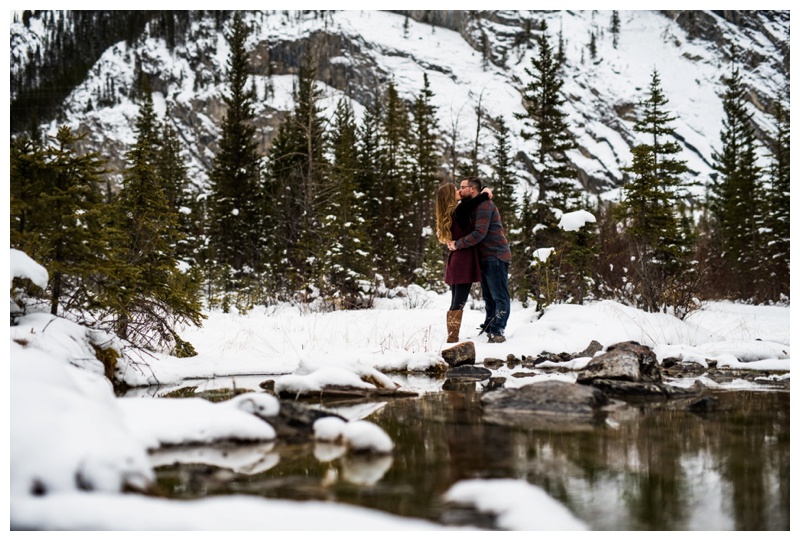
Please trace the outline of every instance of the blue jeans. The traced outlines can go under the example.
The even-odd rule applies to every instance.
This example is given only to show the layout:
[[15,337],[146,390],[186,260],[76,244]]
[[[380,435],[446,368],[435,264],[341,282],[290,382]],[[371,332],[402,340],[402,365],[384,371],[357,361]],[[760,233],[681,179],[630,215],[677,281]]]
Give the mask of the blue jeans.
[[488,334],[503,335],[510,312],[510,297],[508,289],[508,274],[509,264],[493,257],[480,262],[482,276],[481,283],[482,294],[485,302],[485,308],[486,314],[484,322],[481,326]]

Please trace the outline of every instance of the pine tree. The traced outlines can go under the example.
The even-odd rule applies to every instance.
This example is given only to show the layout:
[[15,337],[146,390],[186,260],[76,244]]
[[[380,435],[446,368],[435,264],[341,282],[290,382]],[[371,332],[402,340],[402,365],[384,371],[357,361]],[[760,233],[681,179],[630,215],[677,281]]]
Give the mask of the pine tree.
[[158,123],[150,93],[145,91],[135,125],[136,141],[126,155],[128,166],[123,173],[123,183],[115,203],[116,267],[108,288],[103,293],[115,321],[115,330],[119,336],[139,346],[151,349],[167,347],[177,356],[190,356],[194,354],[192,346],[180,338],[176,330],[177,325],[188,322],[197,325],[201,323],[200,285],[195,275],[182,273],[174,252],[181,234],[177,229],[177,214],[170,209],[162,178],[158,176],[157,162],[160,143],[158,135]]
[[613,38],[613,46],[616,50],[618,47],[620,28],[620,20],[618,11],[612,11],[611,24],[611,30]]
[[768,206],[766,225],[769,237],[765,255],[770,267],[769,273],[771,288],[767,296],[770,300],[776,301],[789,297],[790,285],[790,119],[790,112],[788,106],[784,104],[784,98],[788,104],[788,86],[782,97],[777,100],[773,113],[776,123],[775,143],[772,153],[772,161],[768,172],[769,182],[767,194]]
[[[543,22],[537,42],[540,56],[532,58],[532,70],[525,67],[525,72],[533,79],[524,88],[525,112],[514,114],[517,118],[523,120],[525,127],[520,133],[525,141],[534,141],[536,146],[533,166],[538,188],[537,204],[556,204],[564,211],[572,210],[577,194],[573,180],[577,175],[565,154],[576,146],[569,132],[565,113],[562,109],[565,99],[562,94],[563,80],[558,74],[560,67],[556,61],[548,41],[546,23]],[[540,221],[544,216],[544,212],[540,209]]]
[[293,166],[297,158],[293,141],[290,135],[290,118],[278,125],[278,131],[268,152],[267,165],[264,176],[265,193],[262,216],[271,216],[270,232],[265,241],[265,269],[285,269],[284,272],[267,272],[267,281],[268,293],[279,299],[288,298],[294,284],[302,282],[295,270],[290,264],[288,257],[289,246],[297,242],[293,235],[293,222],[289,219],[291,215],[292,189],[295,173],[299,169]]
[[512,297],[517,298],[527,307],[530,299],[537,303],[538,296],[536,280],[533,266],[535,262],[533,256],[536,246],[535,235],[537,220],[530,192],[525,191],[520,208],[518,217],[515,218],[518,228],[509,228],[508,239],[513,256],[510,271],[509,288]]
[[491,163],[493,170],[492,180],[493,192],[493,201],[498,209],[506,231],[512,230],[515,226],[516,219],[519,209],[515,197],[518,181],[513,169],[512,151],[510,139],[510,131],[503,117],[496,117],[495,122],[496,127],[494,131],[495,143],[491,151]]
[[37,260],[43,259],[33,250],[39,235],[34,231],[42,217],[37,214],[41,211],[41,206],[37,205],[40,195],[47,192],[45,187],[48,180],[48,155],[40,141],[25,134],[12,139],[10,153],[10,236],[11,246],[21,249]]
[[293,113],[295,132],[299,144],[298,155],[300,190],[296,203],[300,210],[300,214],[287,218],[296,220],[301,229],[295,251],[290,253],[290,259],[302,272],[305,281],[312,284],[318,282],[324,271],[322,264],[321,251],[326,249],[320,236],[322,211],[327,200],[335,189],[327,183],[328,165],[326,158],[327,148],[324,121],[320,104],[322,93],[316,83],[316,68],[308,50],[300,67],[295,109]]
[[658,71],[653,70],[647,99],[640,104],[643,110],[633,129],[643,135],[646,142],[633,148],[634,163],[627,169],[634,177],[624,188],[624,198],[617,209],[619,218],[625,225],[631,260],[638,274],[634,284],[638,289],[640,306],[649,311],[662,310],[674,300],[679,281],[688,279],[684,274],[689,270],[688,263],[690,250],[677,213],[679,204],[685,194],[682,176],[688,169],[685,162],[674,157],[682,149],[674,139],[674,131],[670,124],[676,119],[664,109],[668,102],[662,91]]
[[208,235],[210,264],[217,272],[217,284],[226,294],[236,290],[246,290],[254,272],[260,269],[264,221],[261,215],[262,206],[260,202],[261,158],[257,150],[254,127],[251,123],[255,97],[252,86],[248,85],[249,56],[245,48],[248,31],[238,11],[234,16],[229,37],[230,51],[226,73],[230,92],[222,97],[228,109],[223,120],[218,152],[209,176],[211,192],[209,207]]
[[322,96],[316,81],[316,69],[308,50],[301,64],[295,95],[295,108],[281,126],[270,153],[269,180],[274,198],[274,223],[276,239],[285,255],[284,260],[290,268],[284,290],[285,295],[306,288],[306,293],[312,293],[324,272],[321,251],[325,249],[321,234],[321,211],[335,190],[327,182],[329,167],[326,157],[328,146],[320,104]]
[[595,61],[597,57],[597,49],[596,34],[593,30],[590,34],[589,50],[592,61]]
[[565,248],[562,255],[562,261],[566,267],[564,275],[566,280],[563,286],[568,295],[578,304],[582,304],[589,294],[589,290],[594,282],[592,272],[599,253],[597,234],[595,223],[587,221],[583,226],[576,230],[564,231],[565,241]]
[[[536,201],[531,201],[524,210],[530,215],[520,218],[523,223],[534,217],[536,221],[534,247],[539,248],[555,248],[560,255],[565,239],[557,224],[559,216],[564,212],[575,210],[579,202],[578,192],[575,181],[577,174],[567,157],[567,152],[575,148],[575,144],[569,131],[565,113],[562,109],[565,100],[562,94],[563,80],[559,75],[561,67],[554,56],[548,40],[546,23],[542,22],[540,34],[537,39],[540,54],[532,59],[532,69],[525,68],[526,73],[533,79],[524,88],[525,114],[515,114],[516,118],[523,120],[525,126],[520,134],[524,140],[535,142],[535,153],[533,161],[533,173],[537,182],[538,192]],[[561,278],[559,264],[553,273],[548,270],[545,274],[547,284],[540,280],[537,301],[540,305],[555,300]]]
[[181,143],[169,117],[169,109],[161,125],[160,138],[160,146],[157,152],[156,165],[158,177],[162,179],[164,190],[170,212],[174,213],[178,219],[177,228],[180,234],[178,244],[173,247],[177,257],[193,266],[197,265],[200,261],[198,254],[201,250],[202,224],[203,224],[202,207],[198,191],[189,183],[187,167],[181,154],[182,148]]
[[756,163],[756,137],[752,122],[752,113],[747,111],[746,90],[742,83],[738,68],[734,66],[731,77],[725,79],[726,89],[723,99],[724,119],[721,135],[722,151],[713,155],[718,176],[713,184],[710,205],[718,227],[722,244],[723,257],[731,272],[731,279],[727,287],[728,293],[740,299],[755,299],[759,283],[757,271],[762,253],[759,236],[760,218],[759,211],[764,201],[760,183],[760,169]]
[[410,197],[410,217],[411,229],[407,231],[408,235],[403,246],[409,249],[406,253],[413,269],[417,269],[425,258],[425,253],[429,242],[424,232],[432,227],[434,221],[433,208],[434,193],[439,183],[438,176],[441,159],[437,138],[438,132],[436,109],[432,102],[434,95],[430,88],[428,77],[424,73],[423,80],[423,87],[414,104],[411,126],[408,141],[410,164],[409,190],[405,193]]
[[370,105],[366,107],[360,124],[357,129],[358,170],[356,176],[358,193],[365,194],[361,202],[364,229],[368,234],[373,260],[370,270],[370,275],[374,274],[384,267],[384,260],[385,254],[383,248],[386,238],[385,234],[387,222],[390,217],[386,215],[383,209],[386,202],[384,198],[386,187],[382,181],[381,170],[382,157],[381,152],[381,138],[380,133],[382,121],[381,101],[376,98]]
[[375,224],[377,230],[383,232],[383,241],[377,246],[380,251],[383,268],[381,269],[387,284],[407,283],[412,268],[406,255],[400,251],[402,243],[408,231],[413,225],[410,221],[411,213],[409,206],[410,200],[408,179],[410,166],[407,145],[410,129],[410,122],[407,107],[398,94],[393,81],[387,87],[386,102],[380,134],[381,144],[381,176],[384,193],[383,213],[379,222]]
[[484,71],[486,71],[491,63],[491,47],[490,42],[488,36],[485,31],[481,30],[480,43],[482,62],[481,64]]
[[107,271],[109,259],[109,237],[104,218],[108,215],[99,187],[101,178],[105,171],[105,162],[95,153],[79,154],[77,150],[83,137],[74,135],[68,127],[61,126],[51,144],[45,148],[25,137],[13,140],[11,150],[11,218],[10,239],[11,245],[25,252],[43,265],[49,272],[50,312],[55,315],[61,310],[77,315],[97,308],[97,282],[101,274]]
[[336,305],[345,308],[354,308],[362,305],[362,298],[370,279],[370,255],[367,251],[367,240],[364,223],[362,202],[365,194],[358,192],[357,178],[358,168],[358,158],[356,142],[357,130],[354,114],[347,101],[343,99],[337,105],[331,139],[333,160],[328,183],[332,191],[321,220],[321,231],[323,239],[327,294],[337,299]]

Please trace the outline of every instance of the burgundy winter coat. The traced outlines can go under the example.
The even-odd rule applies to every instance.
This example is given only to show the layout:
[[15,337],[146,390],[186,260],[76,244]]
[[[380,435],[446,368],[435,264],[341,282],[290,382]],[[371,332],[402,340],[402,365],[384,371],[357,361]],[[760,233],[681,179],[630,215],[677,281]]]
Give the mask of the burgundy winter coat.
[[[468,248],[449,252],[445,270],[445,283],[449,285],[479,282],[481,281],[480,265],[478,256],[477,245]],[[457,240],[470,233],[472,229],[471,217],[474,210],[480,203],[488,199],[488,195],[483,193],[478,196],[467,200],[463,200],[457,205],[451,229],[452,240]]]

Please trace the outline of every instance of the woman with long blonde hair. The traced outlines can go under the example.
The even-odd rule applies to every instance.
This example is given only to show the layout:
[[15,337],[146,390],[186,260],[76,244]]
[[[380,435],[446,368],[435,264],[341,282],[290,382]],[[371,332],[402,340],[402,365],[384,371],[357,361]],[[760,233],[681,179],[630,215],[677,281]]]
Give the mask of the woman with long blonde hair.
[[[445,268],[445,283],[449,285],[451,290],[451,305],[446,318],[448,344],[458,342],[463,310],[468,299],[472,284],[481,281],[480,267],[477,246],[466,249],[449,251]],[[472,213],[481,202],[491,198],[491,192],[487,187],[476,197],[462,200],[459,188],[450,182],[439,187],[437,191],[435,209],[437,239],[443,244],[456,240],[470,233],[473,229],[471,221]]]

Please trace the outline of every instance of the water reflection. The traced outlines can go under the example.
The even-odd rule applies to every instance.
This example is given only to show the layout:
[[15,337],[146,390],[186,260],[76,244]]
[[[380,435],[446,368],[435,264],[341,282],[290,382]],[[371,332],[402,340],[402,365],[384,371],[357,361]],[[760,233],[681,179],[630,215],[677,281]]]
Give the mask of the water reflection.
[[230,470],[234,472],[250,475],[266,471],[275,466],[279,461],[279,455],[274,452],[275,443],[270,442],[266,443],[233,445],[173,447],[158,450],[150,454],[151,463],[155,468],[180,464],[202,464]]
[[[301,500],[313,498],[339,501],[447,523],[454,514],[440,497],[459,479],[521,479],[541,488],[595,530],[787,530],[789,526],[789,392],[716,392],[717,408],[698,414],[666,403],[623,407],[610,413],[605,421],[577,431],[553,422],[547,425],[501,424],[486,416],[480,402],[481,384],[469,383],[450,387],[451,391],[427,394],[419,398],[388,401],[366,418],[384,428],[396,445],[391,456],[370,460],[317,444],[293,445],[277,444],[274,451],[281,459],[269,468],[249,473],[218,460],[213,467],[176,481],[176,466],[163,465],[157,470],[160,484],[170,496],[180,498],[219,493],[242,493]],[[460,523],[485,524],[479,514],[456,514]],[[229,476],[221,476],[217,468],[230,468]]]
[[341,462],[341,470],[343,479],[356,485],[371,486],[379,482],[391,467],[393,462],[392,456],[388,455],[373,456],[371,455],[344,455]]

